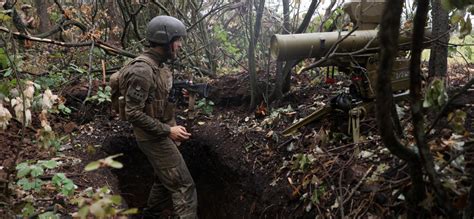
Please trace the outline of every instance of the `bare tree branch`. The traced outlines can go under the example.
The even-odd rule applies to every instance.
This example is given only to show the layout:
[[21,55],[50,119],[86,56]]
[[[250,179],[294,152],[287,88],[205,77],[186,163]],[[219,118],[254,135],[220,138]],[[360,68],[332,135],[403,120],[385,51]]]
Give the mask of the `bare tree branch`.
[[150,1],[159,7],[159,8],[165,12],[165,14],[169,16],[170,15],[172,14],[169,12],[169,11],[163,4],[156,0],[154,0]]
[[63,31],[66,27],[71,26],[75,26],[81,29],[81,31],[86,32],[88,28],[83,24],[77,21],[73,20],[69,20],[65,18],[64,18],[50,30],[46,32],[35,35],[33,36],[36,37],[41,38],[45,38],[50,36],[61,31]]
[[321,19],[321,23],[319,29],[320,32],[324,31],[323,30],[324,25],[329,19],[331,15],[334,11],[333,8],[334,6],[337,2],[337,0],[331,0],[331,2],[327,8],[326,7],[325,13],[323,17],[323,19]]
[[[299,72],[300,73],[301,73],[316,67],[325,62],[334,56],[336,56],[335,55],[340,43],[346,39],[354,32],[358,29],[358,26],[357,26],[351,30],[351,31],[341,38],[340,35],[339,33],[339,36],[340,38],[333,44],[324,57],[320,59],[316,62],[308,66],[302,68]],[[365,49],[372,43],[375,38],[373,38],[365,45],[363,49]]]
[[240,2],[238,3],[229,3],[219,7],[215,8],[213,8],[208,12],[204,15],[202,16],[195,22],[190,26],[187,29],[188,32],[192,30],[195,26],[207,17],[214,14],[218,13],[222,10],[229,8],[231,9],[243,6],[244,4],[244,2]]
[[[93,41],[82,42],[78,43],[67,43],[59,41],[57,41],[45,38],[40,38],[27,35],[18,32],[14,32],[5,27],[0,27],[0,31],[8,33],[11,33],[15,38],[20,39],[27,39],[33,41],[40,42],[57,45],[67,47],[82,47],[91,46],[93,42]],[[120,55],[133,58],[138,56],[127,51],[120,49],[115,46],[108,45],[107,43],[100,41],[95,41],[95,45],[100,48],[107,52],[114,54]]]

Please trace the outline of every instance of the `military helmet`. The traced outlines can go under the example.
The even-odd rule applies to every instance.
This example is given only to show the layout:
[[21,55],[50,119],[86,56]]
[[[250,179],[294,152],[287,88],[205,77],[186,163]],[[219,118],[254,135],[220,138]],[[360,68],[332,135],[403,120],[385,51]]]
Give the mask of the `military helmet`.
[[156,16],[147,24],[146,39],[150,42],[161,44],[168,44],[172,41],[174,37],[186,37],[186,29],[184,24],[179,20],[173,17],[169,16]]
[[31,9],[33,7],[29,4],[25,4],[21,5],[20,9],[24,11],[25,10]]

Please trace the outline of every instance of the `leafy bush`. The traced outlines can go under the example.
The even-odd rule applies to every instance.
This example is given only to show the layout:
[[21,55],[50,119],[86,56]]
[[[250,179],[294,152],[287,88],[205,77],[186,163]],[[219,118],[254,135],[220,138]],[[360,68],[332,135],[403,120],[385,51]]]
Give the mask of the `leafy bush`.
[[137,213],[139,209],[133,208],[127,210],[116,208],[121,205],[122,200],[121,196],[117,195],[111,195],[111,190],[107,187],[102,187],[94,192],[92,188],[84,189],[83,196],[72,201],[77,204],[79,208],[79,211],[74,213],[73,217],[78,217],[82,219],[88,218],[91,216],[95,218],[115,218],[115,216],[124,216]]
[[196,107],[197,109],[201,109],[203,113],[207,114],[208,115],[212,115],[214,106],[214,102],[210,100],[206,100],[206,98],[202,98],[204,99],[200,99],[196,104]]
[[448,97],[444,84],[443,80],[438,79],[434,79],[431,83],[426,93],[423,104],[423,107],[427,108],[432,107],[439,109],[448,101]]
[[75,186],[72,180],[67,178],[64,173],[57,173],[52,179],[52,183],[57,187],[64,196],[69,196],[73,194],[75,189]]
[[44,161],[40,160],[35,165],[29,165],[28,162],[22,162],[16,166],[18,182],[17,183],[23,190],[27,191],[31,190],[40,191],[43,182],[40,178],[44,173],[44,169],[53,169],[57,167],[57,162],[53,160]]
[[[132,214],[136,214],[139,210],[135,208],[124,210],[126,209],[119,209],[118,206],[120,206],[122,202],[122,197],[119,195],[111,195],[111,190],[107,187],[103,187],[95,191],[89,187],[80,194],[78,198],[74,199],[73,201],[79,208],[79,210],[73,214],[73,217],[78,217],[82,219],[91,217],[98,218],[114,218],[117,216],[126,216]],[[91,162],[85,167],[84,171],[92,171],[97,169],[101,167],[105,167],[122,168],[123,164],[113,159],[123,154],[116,154],[118,155],[113,155],[106,158]]]
[[92,96],[87,99],[89,101],[94,101],[99,103],[97,104],[100,104],[104,102],[111,102],[111,87],[109,86],[104,87],[106,88],[100,87],[99,86],[99,90],[98,90],[96,95]]

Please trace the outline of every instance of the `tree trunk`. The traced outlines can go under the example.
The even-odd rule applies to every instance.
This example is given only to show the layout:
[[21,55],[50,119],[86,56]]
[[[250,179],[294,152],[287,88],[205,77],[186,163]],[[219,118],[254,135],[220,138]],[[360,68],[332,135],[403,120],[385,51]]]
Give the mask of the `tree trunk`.
[[[110,31],[108,36],[110,41],[113,41],[114,45],[115,44],[120,40],[120,33],[118,32],[114,32],[115,27],[119,27],[119,29],[123,29],[123,26],[119,19],[111,19],[107,21],[107,25],[108,25]],[[120,15],[117,3],[116,1],[107,1],[106,3],[107,11],[108,15],[112,18],[118,18]]]
[[[207,27],[208,27],[204,22],[206,21],[202,20],[198,25],[201,35],[203,39],[203,45],[208,45],[205,49],[205,53],[207,57],[208,61],[208,68],[212,74],[213,75],[215,75],[217,70],[217,66],[215,53],[216,49],[214,44],[210,43],[211,41],[209,35],[209,33]],[[200,14],[199,12],[196,13]]]
[[285,34],[289,34],[290,32],[290,20],[289,16],[290,10],[289,12],[290,7],[290,3],[289,0],[282,0],[283,6],[283,19],[284,17],[283,24],[283,29],[282,33]]
[[[271,102],[274,100],[282,98],[283,94],[282,92],[283,80],[283,66],[284,62],[280,61],[278,61],[276,65],[276,76],[275,85],[272,94],[270,95],[269,102]],[[282,0],[283,10],[283,27],[282,34],[289,34],[290,32],[289,8],[290,4],[289,5],[289,0]]]
[[447,11],[442,8],[441,3],[442,0],[432,0],[432,19],[433,17],[432,26],[432,37],[436,38],[440,37],[436,42],[432,44],[431,49],[429,62],[429,66],[428,70],[430,78],[435,77],[445,77],[447,72],[447,63],[448,49],[447,44],[449,41],[449,16]]
[[257,100],[259,93],[256,74],[256,60],[255,53],[256,45],[259,34],[261,27],[261,21],[264,9],[265,0],[260,0],[259,4],[258,4],[256,16],[255,23],[254,27],[252,27],[252,19],[253,21],[252,11],[253,1],[251,1],[251,5],[249,11],[249,25],[250,29],[249,33],[250,35],[250,39],[248,57],[249,67],[251,96],[250,109],[254,109],[257,104]]
[[387,1],[384,10],[381,22],[379,34],[380,44],[380,60],[378,68],[376,86],[376,115],[378,128],[384,144],[390,151],[394,155],[407,162],[412,183],[411,189],[407,196],[409,218],[417,218],[420,214],[418,204],[425,198],[425,189],[422,172],[422,166],[418,155],[408,148],[403,145],[395,133],[394,125],[391,114],[393,105],[393,93],[390,76],[393,70],[394,62],[398,52],[398,44],[400,21],[403,5],[403,1]]
[[51,25],[50,24],[49,16],[47,10],[50,4],[51,3],[47,0],[36,0],[34,1],[36,8],[36,12],[39,18],[39,24],[38,29],[39,33],[43,33],[49,31]]

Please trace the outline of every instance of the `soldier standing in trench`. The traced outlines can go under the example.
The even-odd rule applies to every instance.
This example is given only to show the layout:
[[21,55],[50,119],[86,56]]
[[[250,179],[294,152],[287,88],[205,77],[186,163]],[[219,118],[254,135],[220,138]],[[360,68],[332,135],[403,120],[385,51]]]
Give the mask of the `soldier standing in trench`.
[[168,16],[157,16],[148,23],[147,28],[146,38],[150,45],[149,49],[129,63],[122,70],[118,77],[119,89],[125,100],[125,117],[133,126],[133,130],[139,147],[147,157],[154,169],[155,179],[148,198],[147,206],[144,210],[143,214],[145,218],[157,218],[165,216],[162,211],[169,208],[171,202],[176,218],[197,218],[197,197],[195,185],[183,158],[177,147],[177,143],[188,139],[192,135],[182,126],[177,126],[174,117],[174,104],[167,101],[172,84],[172,73],[164,62],[170,59],[176,59],[182,44],[182,38],[186,36],[186,30],[184,24],[176,18]]

